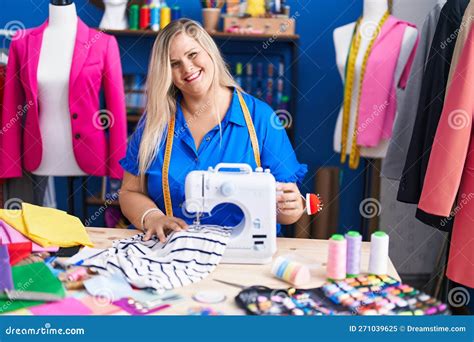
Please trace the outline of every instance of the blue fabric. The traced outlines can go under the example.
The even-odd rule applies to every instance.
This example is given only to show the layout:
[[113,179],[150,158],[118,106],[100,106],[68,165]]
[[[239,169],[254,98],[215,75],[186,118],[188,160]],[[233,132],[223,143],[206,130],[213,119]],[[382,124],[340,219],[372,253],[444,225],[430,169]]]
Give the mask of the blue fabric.
[[[206,134],[197,150],[192,136],[188,127],[192,122],[186,123],[178,99],[177,104],[175,131],[169,171],[169,182],[174,216],[182,218],[188,223],[192,223],[193,219],[190,214],[186,213],[182,205],[185,200],[184,188],[186,175],[192,170],[207,170],[209,166],[215,167],[219,162],[236,163],[247,163],[254,169],[256,165],[250,138],[236,90],[235,89],[230,107],[221,123],[222,133],[221,138],[218,125]],[[291,182],[301,184],[307,172],[307,165],[298,162],[285,130],[269,105],[247,94],[242,93],[252,118],[258,139],[261,156],[261,163],[263,168],[269,168],[278,182]],[[162,166],[164,158],[164,149],[165,143],[163,143],[153,163],[147,171],[148,179],[147,183],[149,195],[160,209],[165,212],[162,188]],[[205,215],[201,219],[202,224],[212,224],[230,226],[235,226],[243,219],[243,212],[234,204],[222,204],[215,207],[210,215]],[[124,170],[138,176],[138,152],[146,118],[145,114],[130,139],[126,155],[120,162]]]

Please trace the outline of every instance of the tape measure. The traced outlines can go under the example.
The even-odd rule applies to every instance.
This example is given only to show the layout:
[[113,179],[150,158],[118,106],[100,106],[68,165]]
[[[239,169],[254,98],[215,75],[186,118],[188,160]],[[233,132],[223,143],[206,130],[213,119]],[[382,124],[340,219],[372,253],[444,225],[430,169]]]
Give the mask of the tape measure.
[[[175,116],[172,115],[169,121],[164,158],[162,169],[162,184],[165,208],[165,212],[167,216],[173,216],[172,202],[170,193],[169,182],[169,168],[172,150],[175,126]],[[250,137],[255,160],[257,167],[261,167],[261,161],[258,140],[253,122],[248,108],[239,90],[237,90],[237,93],[241,107]]]
[[[343,106],[343,116],[341,140],[341,163],[346,163],[346,155],[350,117],[352,97],[355,75],[355,70],[356,62],[360,47],[361,41],[361,34],[359,31],[359,27],[362,20],[361,16],[357,21],[354,30],[345,70],[345,82]],[[349,160],[349,166],[351,169],[355,169],[359,166],[360,158],[360,152],[359,147],[357,144],[357,132],[360,100],[364,78],[368,60],[373,46],[382,27],[390,15],[388,11],[387,11],[380,20],[374,33],[364,54],[363,60],[361,68],[361,73],[358,86],[358,93],[355,114],[355,123],[354,130],[352,133],[352,139],[351,150]]]

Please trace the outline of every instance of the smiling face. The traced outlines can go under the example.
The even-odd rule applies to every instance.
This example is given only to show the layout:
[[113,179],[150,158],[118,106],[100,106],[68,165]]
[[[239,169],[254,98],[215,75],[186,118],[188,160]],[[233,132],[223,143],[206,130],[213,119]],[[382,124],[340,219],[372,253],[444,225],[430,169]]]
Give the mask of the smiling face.
[[207,93],[211,85],[214,73],[214,66],[212,60],[209,55],[196,40],[186,34],[180,33],[173,38],[170,45],[170,61],[172,73],[172,80],[174,84],[183,94],[187,94],[193,96],[199,96]]

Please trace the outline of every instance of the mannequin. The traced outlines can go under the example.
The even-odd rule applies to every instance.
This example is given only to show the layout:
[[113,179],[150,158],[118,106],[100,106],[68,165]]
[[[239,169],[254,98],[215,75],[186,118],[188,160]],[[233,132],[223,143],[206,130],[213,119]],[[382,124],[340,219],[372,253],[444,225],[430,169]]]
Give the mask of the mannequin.
[[126,14],[127,0],[103,0],[104,5],[105,9],[104,15],[100,23],[99,28],[104,29],[123,30],[128,28],[128,24]]
[[[346,153],[349,154],[351,150],[352,142],[351,138],[354,131],[356,115],[356,106],[359,89],[358,85],[360,78],[364,55],[374,34],[377,34],[376,30],[377,24],[388,10],[388,4],[386,0],[364,0],[363,9],[363,16],[360,23],[361,35],[361,40],[359,52],[357,56],[356,65],[349,124],[349,137],[347,145]],[[335,29],[333,34],[336,53],[336,61],[341,77],[344,79],[346,64],[356,22]],[[408,60],[417,41],[417,31],[415,27],[407,26],[404,33],[402,44],[395,72],[395,83],[398,84]],[[388,148],[389,140],[382,140],[376,147],[360,147],[360,154],[362,157],[375,158],[384,158]],[[342,127],[343,108],[341,108],[336,125],[334,137],[334,149],[337,153],[341,151],[341,131]],[[380,103],[379,105],[382,109],[385,103]]]
[[41,135],[43,146],[41,164],[32,173],[37,175],[54,176],[76,176],[87,175],[77,164],[74,154],[72,143],[72,132],[68,100],[69,92],[69,79],[75,45],[77,26],[77,17],[75,5],[72,1],[65,1],[51,0],[49,7],[49,18],[48,25],[45,29],[41,46],[37,75],[38,89],[38,97],[40,110],[39,121]]

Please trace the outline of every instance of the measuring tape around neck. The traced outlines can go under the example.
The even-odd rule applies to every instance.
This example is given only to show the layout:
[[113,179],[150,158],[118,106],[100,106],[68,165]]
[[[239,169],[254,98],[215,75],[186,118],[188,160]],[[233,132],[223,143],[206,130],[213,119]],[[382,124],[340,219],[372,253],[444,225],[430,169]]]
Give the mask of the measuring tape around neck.
[[[172,202],[170,193],[169,182],[169,168],[173,143],[175,126],[175,115],[171,115],[169,122],[163,163],[162,170],[162,184],[165,208],[165,212],[167,216],[173,216]],[[241,107],[250,137],[255,160],[257,167],[261,167],[261,161],[258,140],[253,122],[248,108],[240,92],[237,89],[237,93]]]
[[[361,16],[356,23],[346,64],[345,75],[345,81],[343,107],[343,116],[341,140],[341,163],[345,163],[349,131],[351,107],[357,57],[359,52],[361,41],[361,34],[359,28],[362,18]],[[379,34],[382,27],[390,15],[388,10],[380,20],[374,33],[364,54],[361,69],[360,77],[358,85],[358,91],[355,112],[355,121],[354,130],[352,133],[352,141],[349,162],[349,167],[354,170],[359,166],[360,158],[360,150],[357,144],[357,137],[359,106],[364,78],[369,57],[373,46]]]

